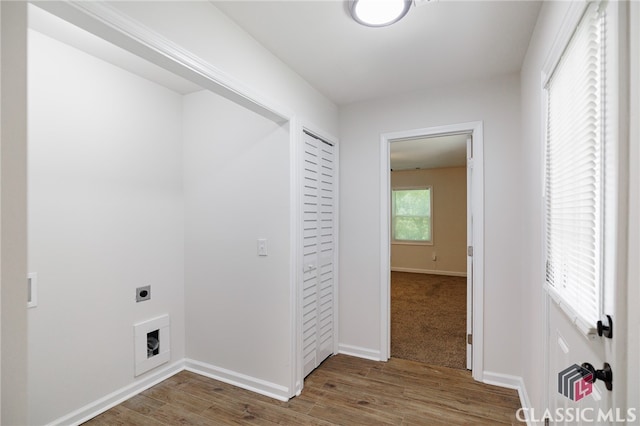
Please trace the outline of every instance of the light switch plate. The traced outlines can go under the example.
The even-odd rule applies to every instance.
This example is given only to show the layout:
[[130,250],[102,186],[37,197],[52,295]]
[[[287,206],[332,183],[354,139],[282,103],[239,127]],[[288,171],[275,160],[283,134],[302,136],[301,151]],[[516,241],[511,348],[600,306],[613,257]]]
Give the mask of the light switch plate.
[[28,294],[27,307],[32,308],[36,307],[38,303],[38,273],[28,273],[27,283],[28,285]]
[[267,256],[267,240],[265,239],[258,239],[258,255],[261,256]]

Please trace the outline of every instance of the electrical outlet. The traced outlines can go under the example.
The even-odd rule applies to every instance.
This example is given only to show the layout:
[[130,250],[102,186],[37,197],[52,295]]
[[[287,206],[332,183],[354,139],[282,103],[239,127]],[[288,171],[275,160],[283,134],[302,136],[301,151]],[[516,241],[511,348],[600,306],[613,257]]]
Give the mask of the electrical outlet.
[[150,285],[140,287],[136,289],[136,302],[140,302],[148,300],[150,300],[151,296],[150,289]]

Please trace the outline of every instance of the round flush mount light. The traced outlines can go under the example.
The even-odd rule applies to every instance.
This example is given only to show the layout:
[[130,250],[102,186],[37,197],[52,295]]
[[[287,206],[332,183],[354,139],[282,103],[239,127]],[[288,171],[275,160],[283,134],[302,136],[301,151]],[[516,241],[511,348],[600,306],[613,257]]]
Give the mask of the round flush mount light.
[[349,0],[348,7],[351,15],[355,21],[363,25],[373,27],[381,27],[390,25],[402,19],[408,12],[413,0]]

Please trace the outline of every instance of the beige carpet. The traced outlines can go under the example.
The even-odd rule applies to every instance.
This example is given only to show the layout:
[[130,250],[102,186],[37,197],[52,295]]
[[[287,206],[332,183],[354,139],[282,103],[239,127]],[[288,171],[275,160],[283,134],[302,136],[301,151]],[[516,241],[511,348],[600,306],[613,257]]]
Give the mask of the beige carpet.
[[391,356],[436,365],[462,369],[466,368],[466,278],[397,272],[392,272],[391,281]]

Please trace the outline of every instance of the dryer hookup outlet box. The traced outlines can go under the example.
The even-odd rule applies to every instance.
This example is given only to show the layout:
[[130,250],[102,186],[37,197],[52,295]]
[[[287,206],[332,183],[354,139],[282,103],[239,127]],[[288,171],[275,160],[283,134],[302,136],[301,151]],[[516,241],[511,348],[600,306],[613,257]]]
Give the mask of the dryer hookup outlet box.
[[151,296],[150,289],[150,285],[146,285],[148,286],[138,287],[136,290],[136,303],[148,300],[150,300]]

